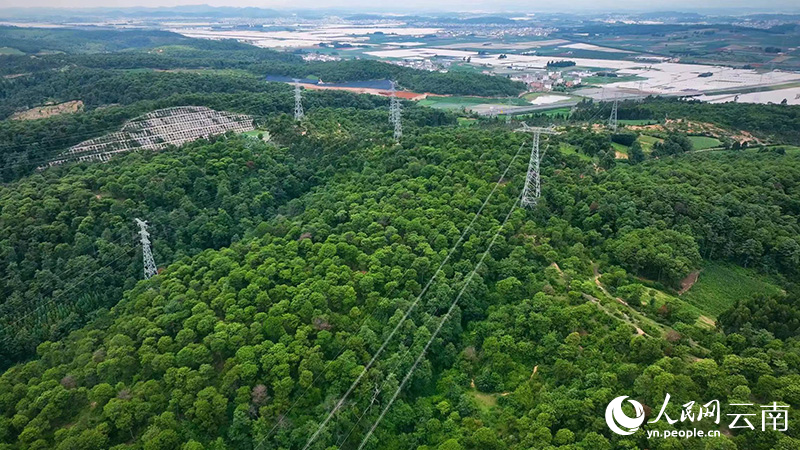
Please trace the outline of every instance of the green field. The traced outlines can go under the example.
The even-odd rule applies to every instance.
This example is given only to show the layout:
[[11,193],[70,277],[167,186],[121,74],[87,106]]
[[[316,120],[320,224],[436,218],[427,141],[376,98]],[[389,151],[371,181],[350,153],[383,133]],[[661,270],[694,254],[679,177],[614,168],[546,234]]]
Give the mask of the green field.
[[581,84],[585,86],[586,85],[592,85],[614,83],[646,80],[646,78],[641,77],[633,75],[628,76],[608,77],[598,76],[594,76],[586,77],[581,79]]
[[7,47],[0,47],[0,55],[24,55],[24,52],[21,51],[15,48]]
[[559,152],[566,155],[576,155],[582,160],[587,161],[591,161],[591,157],[583,153],[578,151],[575,146],[565,143],[561,143],[559,147]]
[[712,148],[721,147],[721,142],[717,139],[713,138],[704,136],[689,136],[689,140],[692,142],[694,150],[702,150]]
[[613,149],[616,151],[627,155],[630,149],[630,147],[614,142],[611,143]]
[[733,265],[720,263],[709,263],[701,272],[697,283],[687,292],[682,295],[682,299],[699,308],[705,314],[714,318],[734,304],[739,299],[745,300],[756,294],[761,293],[769,295],[779,292],[779,288],[773,284],[765,277],[752,270]]
[[480,392],[475,390],[470,392],[475,400],[477,405],[481,411],[485,412],[496,406],[497,406],[497,396],[493,394],[489,394]]
[[496,105],[499,113],[503,106],[516,105],[529,105],[524,99],[516,98],[490,98],[480,97],[458,96],[430,96],[418,102],[421,105],[436,108],[457,110],[483,104]]
[[659,138],[647,135],[640,135],[638,140],[641,145],[644,152],[647,153],[651,152],[654,145],[659,142],[662,142],[663,140]]
[[571,113],[572,109],[567,107],[560,107],[562,108],[558,108],[542,111],[540,113],[548,116],[559,115],[564,115],[569,116]]

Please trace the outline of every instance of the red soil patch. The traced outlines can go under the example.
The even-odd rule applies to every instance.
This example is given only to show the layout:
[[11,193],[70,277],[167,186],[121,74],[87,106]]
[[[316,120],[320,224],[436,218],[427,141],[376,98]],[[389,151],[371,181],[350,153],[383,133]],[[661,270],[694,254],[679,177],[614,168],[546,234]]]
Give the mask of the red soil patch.
[[688,291],[698,280],[700,271],[693,271],[686,277],[681,281],[681,288],[678,292],[679,295],[681,295]]

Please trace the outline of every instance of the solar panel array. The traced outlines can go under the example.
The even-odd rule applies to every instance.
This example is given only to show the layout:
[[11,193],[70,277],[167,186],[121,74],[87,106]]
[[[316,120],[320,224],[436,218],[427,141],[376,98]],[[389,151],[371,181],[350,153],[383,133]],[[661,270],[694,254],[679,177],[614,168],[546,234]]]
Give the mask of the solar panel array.
[[254,130],[253,118],[247,115],[218,111],[199,106],[184,106],[156,110],[126,122],[120,131],[82,142],[67,149],[56,158],[40,168],[50,167],[72,161],[106,161],[116,154],[137,150],[159,150],[171,145],[177,146],[196,139],[224,133],[228,131],[243,132]]

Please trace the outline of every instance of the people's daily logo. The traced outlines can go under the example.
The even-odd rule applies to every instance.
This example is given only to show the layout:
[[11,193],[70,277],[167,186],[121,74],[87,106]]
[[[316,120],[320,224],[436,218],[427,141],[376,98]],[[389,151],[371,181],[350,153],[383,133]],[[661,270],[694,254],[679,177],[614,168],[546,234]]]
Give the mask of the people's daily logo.
[[[667,393],[656,417],[646,423],[651,424],[664,420],[668,425],[683,424],[704,424],[700,427],[690,428],[679,426],[672,430],[656,429],[646,430],[647,439],[661,437],[665,438],[675,437],[686,438],[719,436],[721,432],[715,428],[719,426],[723,417],[728,417],[730,422],[727,426],[728,430],[739,429],[757,430],[760,418],[761,431],[787,431],[789,426],[789,406],[775,402],[769,405],[757,405],[750,403],[729,403],[726,408],[726,414],[722,414],[722,406],[720,400],[712,400],[704,404],[694,401],[685,402],[678,409],[675,404],[669,413],[667,411],[672,396]],[[636,433],[646,420],[644,408],[641,403],[626,396],[620,396],[613,399],[608,405],[605,412],[605,419],[610,430],[619,435],[627,436]],[[632,406],[634,416],[630,417],[623,409],[626,400]]]
[[606,409],[606,422],[613,432],[624,436],[635,433],[644,420],[644,408],[641,403],[629,399],[628,402],[632,405],[636,415],[630,418],[622,409],[622,404],[628,396],[624,395],[611,401]]
[[[630,435],[636,432],[645,419],[644,409],[642,404],[625,396],[621,396],[612,400],[606,408],[605,417],[607,424],[612,431],[620,435]],[[628,417],[623,410],[623,403],[626,399],[633,406],[635,413],[635,417]]]

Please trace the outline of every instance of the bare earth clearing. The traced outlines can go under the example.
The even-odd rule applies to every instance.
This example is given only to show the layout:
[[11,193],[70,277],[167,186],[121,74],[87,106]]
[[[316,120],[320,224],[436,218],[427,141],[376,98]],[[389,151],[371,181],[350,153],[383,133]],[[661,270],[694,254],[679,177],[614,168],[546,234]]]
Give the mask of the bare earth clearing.
[[58,104],[48,105],[32,108],[25,111],[18,112],[13,114],[9,119],[16,120],[32,120],[45,118],[63,114],[68,114],[75,113],[82,110],[84,105],[82,101],[78,100],[74,101],[70,101]]

